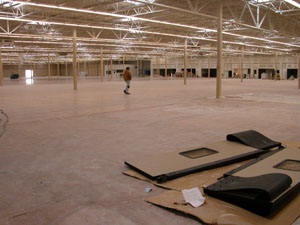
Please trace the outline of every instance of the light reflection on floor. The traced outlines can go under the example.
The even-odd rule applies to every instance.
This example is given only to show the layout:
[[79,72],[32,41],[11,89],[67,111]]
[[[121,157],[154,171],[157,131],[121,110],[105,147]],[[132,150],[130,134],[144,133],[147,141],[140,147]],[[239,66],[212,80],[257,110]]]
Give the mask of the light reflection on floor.
[[26,85],[33,85],[34,83],[34,79],[30,78],[31,79],[26,79]]

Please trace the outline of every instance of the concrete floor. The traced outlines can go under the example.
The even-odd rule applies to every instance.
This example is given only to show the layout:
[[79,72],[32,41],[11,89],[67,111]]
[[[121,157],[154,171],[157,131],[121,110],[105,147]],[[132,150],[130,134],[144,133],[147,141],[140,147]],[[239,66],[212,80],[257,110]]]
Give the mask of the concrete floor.
[[[132,81],[131,96],[123,95],[124,81],[100,82],[96,79],[83,79],[79,81],[77,92],[72,91],[72,80],[39,80],[31,86],[26,86],[23,81],[5,81],[4,86],[0,88],[0,109],[4,109],[10,118],[5,135],[0,138],[0,225],[7,225],[101,225],[120,224],[124,225],[177,224],[199,224],[199,222],[146,203],[143,199],[166,191],[122,174],[126,168],[122,162],[142,156],[153,155],[169,151],[186,150],[207,143],[224,140],[228,133],[250,129],[254,129],[276,140],[300,141],[300,92],[297,88],[297,81],[246,80],[241,84],[240,80],[223,80],[223,99],[215,100],[215,79],[201,79],[189,80],[185,87],[182,80],[151,80],[141,79]],[[153,191],[149,194],[144,192],[145,187],[152,187]],[[299,220],[294,224],[300,224]]]

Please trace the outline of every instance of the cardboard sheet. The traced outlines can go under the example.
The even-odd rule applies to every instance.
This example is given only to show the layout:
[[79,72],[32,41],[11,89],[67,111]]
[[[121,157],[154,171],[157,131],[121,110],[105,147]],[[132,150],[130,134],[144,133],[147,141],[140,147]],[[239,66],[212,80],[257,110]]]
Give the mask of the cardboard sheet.
[[[291,224],[300,216],[300,212],[298,208],[300,204],[300,194],[290,202],[278,213],[271,218],[265,218],[226,202],[204,195],[206,199],[204,205],[198,208],[194,208],[188,204],[185,203],[181,190],[197,186],[203,194],[202,187],[205,185],[209,185],[213,183],[225,173],[250,161],[250,160],[218,168],[193,174],[173,180],[167,182],[163,184],[159,184],[132,170],[128,170],[122,173],[130,176],[153,183],[155,185],[174,190],[167,191],[159,195],[147,199],[146,201],[153,204],[163,207],[176,210],[186,214],[189,214],[208,224],[221,225],[286,225]],[[300,150],[300,142],[290,142],[286,141],[281,144]]]
[[[300,212],[298,208],[300,204],[300,194],[291,201],[280,211],[272,217],[267,218],[257,215],[239,207],[223,201],[208,196],[204,194],[203,195],[206,199],[204,205],[198,208],[194,208],[190,205],[186,204],[180,191],[171,190],[156,196],[146,199],[147,202],[167,208],[176,210],[196,217],[200,220],[207,224],[222,225],[285,225],[291,224],[300,216]],[[300,155],[300,143],[296,142],[290,142],[286,141],[282,143],[290,148],[298,149]],[[207,176],[203,176],[205,185],[208,185],[211,180]],[[199,174],[191,174],[189,185],[192,185],[193,176],[197,175]],[[199,188],[203,194],[203,185],[198,185]]]
[[[272,218],[266,218],[255,214],[231,204],[208,196],[204,194],[205,200],[205,204],[197,208],[192,207],[188,204],[186,204],[180,191],[171,190],[156,196],[146,199],[147,202],[163,207],[176,210],[181,212],[187,214],[194,216],[205,223],[209,224],[218,225],[288,225],[293,223],[298,217],[300,213],[299,209],[300,201],[300,194],[295,198],[283,209]],[[201,190],[201,187],[198,188]]]
[[215,153],[201,157],[195,158],[190,158],[183,155],[184,150],[174,152],[170,152],[163,154],[158,155],[151,157],[147,157],[125,162],[128,165],[137,170],[141,171],[153,179],[160,175],[182,170],[196,166],[225,159],[239,155],[256,151],[257,149],[246,146],[238,143],[226,141],[217,142],[217,143],[201,146],[198,148],[210,149],[216,152]]
[[123,174],[142,180],[149,182],[157,186],[162,187],[167,189],[178,190],[188,189],[193,187],[198,186],[208,185],[214,183],[220,177],[225,173],[249,162],[251,160],[248,160],[243,162],[237,163],[222,167],[204,171],[178,178],[161,184],[156,182],[155,180],[152,180],[148,178],[133,170],[127,170],[123,172]]

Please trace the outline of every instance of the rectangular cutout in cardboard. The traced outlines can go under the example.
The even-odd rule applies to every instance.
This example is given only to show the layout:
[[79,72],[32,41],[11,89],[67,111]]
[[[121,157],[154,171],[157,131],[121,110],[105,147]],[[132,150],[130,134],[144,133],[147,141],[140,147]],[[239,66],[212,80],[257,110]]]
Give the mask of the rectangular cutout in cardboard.
[[207,148],[200,148],[196,149],[187,151],[181,152],[178,154],[182,155],[191,159],[194,159],[207,156],[210,155],[218,153],[216,150],[214,150]]

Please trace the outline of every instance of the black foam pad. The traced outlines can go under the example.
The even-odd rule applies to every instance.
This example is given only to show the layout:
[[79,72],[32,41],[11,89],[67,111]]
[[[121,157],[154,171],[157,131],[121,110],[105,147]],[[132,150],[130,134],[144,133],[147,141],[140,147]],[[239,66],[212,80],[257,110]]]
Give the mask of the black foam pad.
[[204,187],[204,192],[209,195],[226,201],[237,205],[261,215],[267,215],[272,212],[273,208],[272,200],[276,199],[276,198],[290,187],[292,180],[288,175],[279,173],[273,173],[252,177],[245,177],[229,176],[205,188]]
[[254,148],[261,149],[268,149],[281,146],[281,143],[272,140],[258,132],[253,130],[249,130],[247,131],[240,132],[238,133],[228,134],[226,138],[229,141],[237,142]]

